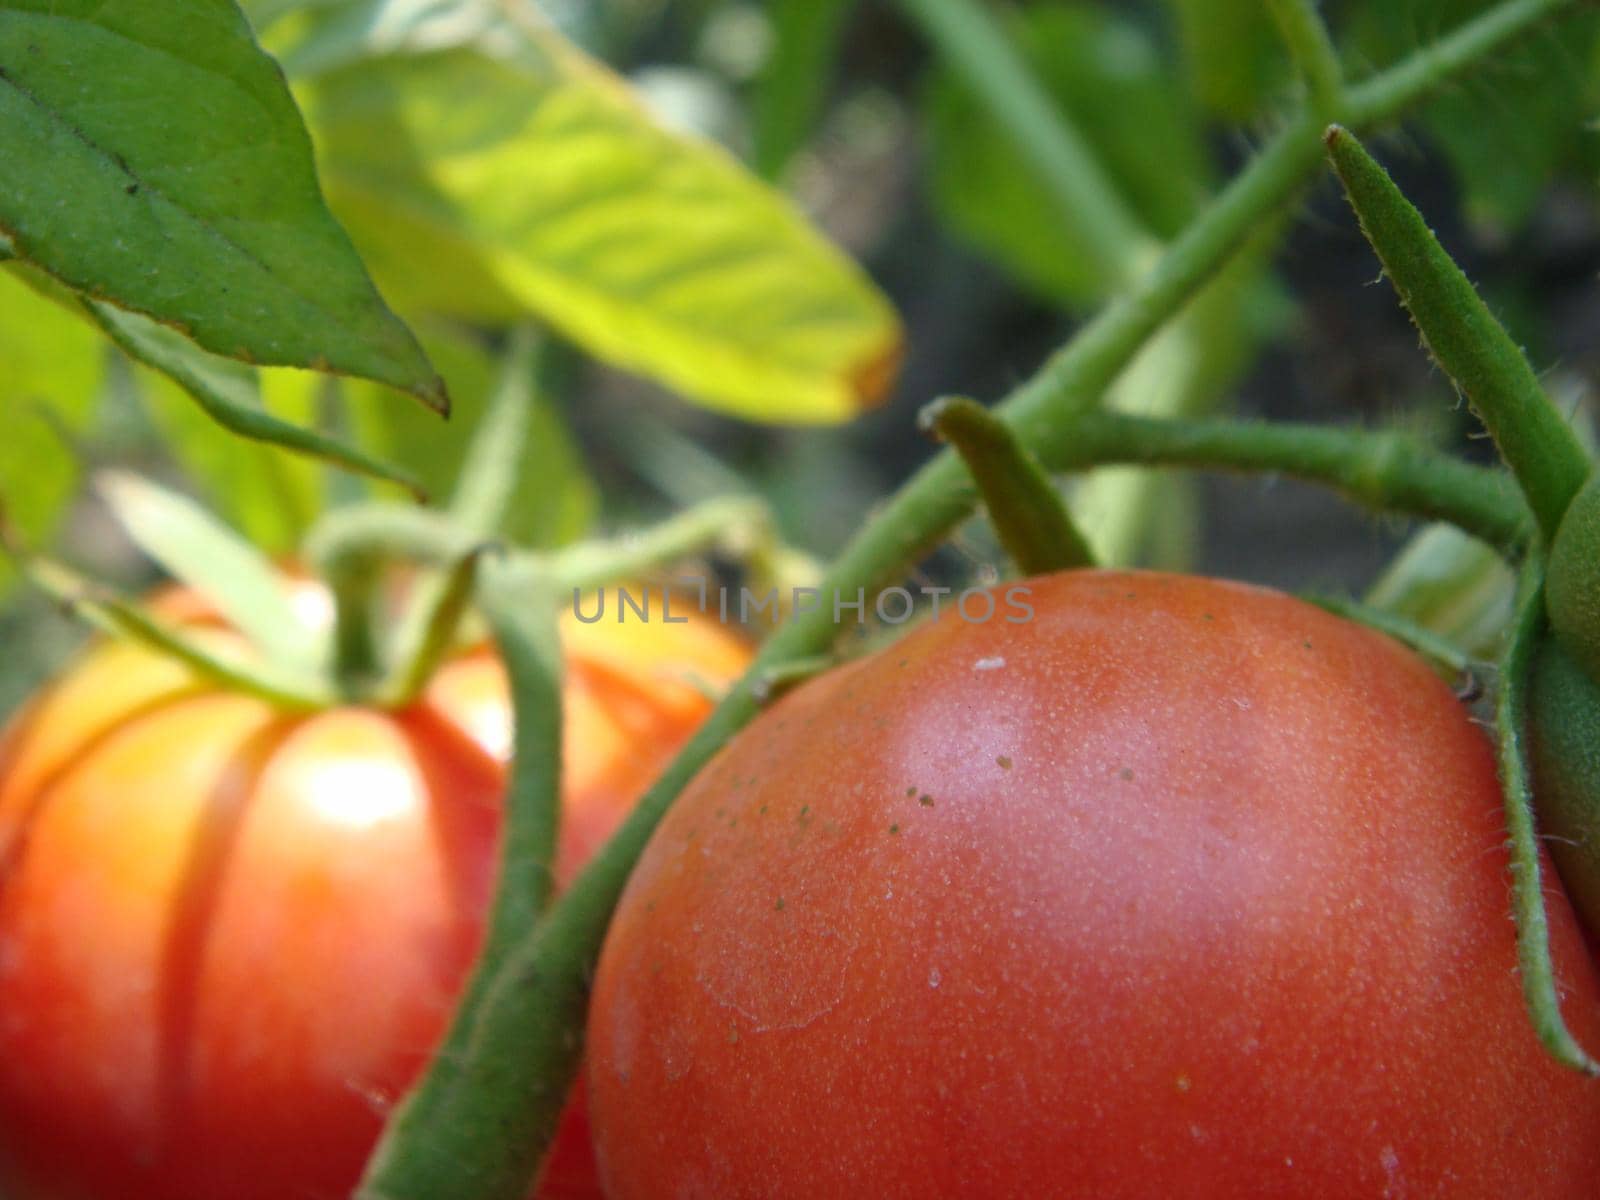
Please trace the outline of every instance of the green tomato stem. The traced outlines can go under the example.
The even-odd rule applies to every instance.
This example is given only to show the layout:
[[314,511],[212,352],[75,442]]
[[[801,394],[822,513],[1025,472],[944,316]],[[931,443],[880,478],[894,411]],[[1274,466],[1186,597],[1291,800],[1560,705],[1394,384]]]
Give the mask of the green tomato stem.
[[563,589],[582,589],[640,575],[707,550],[718,550],[738,558],[766,545],[772,531],[772,517],[763,500],[738,495],[708,499],[654,526],[613,540],[585,542],[547,556],[549,569]]
[[377,617],[376,602],[383,562],[375,556],[352,557],[339,562],[337,569],[326,573],[325,578],[334,602],[333,654],[332,675],[336,690],[347,702],[363,702],[379,684],[385,670],[374,626]]
[[[560,1112],[560,1100],[581,1053],[582,1023],[590,980],[606,925],[634,863],[658,821],[691,777],[759,710],[756,687],[768,671],[827,652],[837,634],[825,607],[798,615],[766,641],[743,680],[734,687],[568,891],[515,949],[479,1007],[475,1036],[459,1072],[460,1086],[495,1090],[499,1065],[518,1059],[521,1074],[541,1081],[537,1103],[528,1106],[522,1122],[497,1127],[497,1138],[526,1145],[547,1146]],[[1093,403],[1151,335],[1177,312],[1262,222],[1286,207],[1320,161],[1322,123],[1312,113],[1282,131],[1127,294],[1092,320],[1000,409],[1021,440],[1046,463],[1045,442],[1066,437],[1074,405]],[[972,489],[957,457],[946,451],[916,472],[846,547],[820,586],[844,594],[885,585],[912,564],[972,511]],[[1345,118],[1358,127],[1389,118],[1498,45],[1576,0],[1515,0],[1487,11],[1388,72],[1348,92]],[[417,1139],[405,1152],[416,1161],[433,1156],[439,1170],[459,1169],[437,1127],[400,1123],[386,1134],[379,1160],[400,1153],[390,1141]],[[402,1193],[368,1185],[360,1200],[400,1200]],[[484,1191],[473,1200],[513,1200],[521,1193]]]
[[1344,85],[1342,68],[1328,29],[1317,10],[1315,0],[1270,0],[1268,5],[1289,50],[1306,84],[1310,110],[1326,121],[1337,120],[1343,107]]
[[462,556],[441,578],[430,578],[423,584],[417,605],[408,611],[396,640],[401,649],[393,658],[395,664],[392,680],[381,687],[376,701],[384,707],[396,709],[406,707],[420,695],[455,644],[457,633],[471,605],[475,593],[479,566],[485,547],[476,547]]
[[1112,463],[1176,466],[1277,473],[1336,489],[1349,499],[1376,510],[1450,522],[1506,553],[1519,552],[1532,530],[1532,518],[1508,476],[1503,471],[1474,466],[1431,452],[1413,438],[1397,433],[1222,419],[1160,420],[1094,410],[1068,415],[1035,438],[1034,447],[1046,468],[1059,472]]
[[1067,511],[1061,497],[1035,458],[1018,442],[1012,431],[985,408],[970,399],[954,397],[937,401],[923,409],[918,421],[956,449],[974,480],[1002,545],[1025,576],[1094,564],[1093,552]]
[[1520,483],[1546,539],[1552,538],[1563,514],[1590,472],[1589,459],[1560,412],[1546,394],[1527,359],[1386,172],[1349,132],[1335,125],[1326,132],[1327,150],[1366,236],[1440,366],[1464,392]]
[[[531,924],[548,903],[560,812],[561,742],[561,657],[557,630],[558,596],[550,578],[493,561],[485,565],[482,602],[509,678],[513,701],[513,752],[500,854],[500,876],[483,947],[448,1032],[424,1078],[396,1110],[356,1196],[392,1200],[459,1200],[463,1196],[522,1200],[542,1154],[538,1140],[508,1136],[506,1131],[552,1125],[565,1099],[571,1064],[563,1058],[564,1072],[545,1069],[549,1057],[563,1055],[562,1037],[577,1047],[567,1012],[533,1021],[521,1034],[496,1023],[509,1006],[493,994],[517,971],[515,955]],[[532,1037],[540,1052],[484,1053],[485,1047],[523,1043]],[[539,995],[538,980],[529,980],[530,996]],[[563,1031],[549,1045],[551,1028]]]
[[1519,965],[1526,1004],[1540,1040],[1558,1061],[1591,1076],[1600,1075],[1600,1066],[1573,1037],[1560,1011],[1559,990],[1551,955],[1539,846],[1526,754],[1527,700],[1532,661],[1540,639],[1544,634],[1543,563],[1536,553],[1529,558],[1522,570],[1510,639],[1501,665],[1496,717],[1500,769],[1509,842],[1513,888],[1513,915],[1516,922]]

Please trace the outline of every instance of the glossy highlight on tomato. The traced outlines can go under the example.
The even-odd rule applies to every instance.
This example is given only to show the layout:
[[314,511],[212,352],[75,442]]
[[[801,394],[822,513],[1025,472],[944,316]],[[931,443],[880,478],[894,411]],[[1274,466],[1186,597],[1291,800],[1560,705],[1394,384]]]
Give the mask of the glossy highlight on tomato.
[[[504,671],[486,648],[446,665],[419,704],[397,714],[350,707],[306,716],[207,688],[179,665],[123,643],[100,644],[17,717],[0,745],[0,1193],[12,1200],[275,1200],[348,1196],[390,1107],[429,1057],[475,954],[492,888],[510,723]],[[567,782],[557,878],[568,880],[709,710],[713,690],[735,678],[749,654],[741,640],[707,620],[684,625],[564,626]],[[580,1113],[546,1197],[584,1195],[586,1150]],[[205,607],[180,596],[161,602],[168,618],[206,621]]]
[[[1092,1197],[1101,1200],[1297,1197],[1593,1198],[1600,1181],[1600,1085],[1556,1064],[1538,1044],[1520,995],[1499,789],[1490,745],[1445,685],[1397,643],[1283,595],[1238,584],[1155,574],[1080,571],[1030,580],[1033,622],[969,624],[948,613],[881,652],[838,669],[782,698],[706,767],[657,830],[623,897],[599,964],[589,1023],[589,1095],[603,1184],[612,1200],[694,1197]],[[1600,982],[1554,879],[1546,887],[1565,1015],[1582,1041],[1600,1046]]]

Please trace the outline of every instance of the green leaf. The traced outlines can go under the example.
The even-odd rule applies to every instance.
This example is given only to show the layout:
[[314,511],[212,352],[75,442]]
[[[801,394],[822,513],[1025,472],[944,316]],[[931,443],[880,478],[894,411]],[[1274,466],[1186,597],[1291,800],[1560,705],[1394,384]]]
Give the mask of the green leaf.
[[[1137,25],[1098,6],[1079,3],[1026,9],[1012,24],[1012,34],[1042,84],[1071,119],[1132,211],[1149,231],[1166,238],[1181,229],[1204,196],[1208,173],[1201,137],[1156,47]],[[1039,185],[1032,170],[985,109],[951,74],[941,73],[934,78],[927,101],[932,141],[931,171],[935,202],[953,228],[1006,266],[1021,281],[1046,297],[1081,307],[1103,298],[1115,282],[1094,268],[1098,258],[1088,230],[1076,227]]]
[[98,476],[97,487],[116,518],[137,545],[172,576],[210,598],[229,624],[244,634],[269,662],[320,663],[322,648],[296,614],[282,576],[267,558],[191,499],[127,472],[109,471]]
[[[1600,169],[1600,146],[1589,120],[1600,108],[1600,74],[1594,69],[1600,45],[1600,13],[1578,11],[1500,51],[1429,102],[1418,114],[1422,125],[1442,149],[1459,184],[1468,218],[1511,232],[1526,221],[1556,175],[1565,174],[1590,190]],[[1412,52],[1442,29],[1452,28],[1493,5],[1487,0],[1392,0],[1388,3],[1358,5],[1350,23],[1351,40],[1367,60],[1385,65]]]
[[[88,325],[7,271],[0,271],[0,418],[4,431],[0,438],[0,502],[13,525],[36,544],[53,530],[76,487],[82,464],[64,437],[84,428],[92,414],[104,377],[104,354],[100,339]],[[10,564],[0,557],[0,592],[16,581]]]
[[319,193],[307,132],[275,62],[257,47],[238,8],[228,0],[0,0],[0,160],[6,164],[6,187],[0,190],[0,223],[18,252],[79,292],[169,324],[214,353],[247,361],[333,370],[382,381],[444,408],[444,388],[406,327],[385,307]]
[[900,329],[891,307],[857,267],[819,234],[790,203],[710,142],[665,129],[615,76],[514,5],[451,5],[454,24],[421,32],[376,23],[367,59],[332,68],[352,55],[349,29],[307,43],[288,60],[322,70],[305,90],[329,195],[379,279],[404,307],[499,325],[538,315],[601,358],[662,381],[700,404],[757,420],[842,421],[885,392],[899,356]]

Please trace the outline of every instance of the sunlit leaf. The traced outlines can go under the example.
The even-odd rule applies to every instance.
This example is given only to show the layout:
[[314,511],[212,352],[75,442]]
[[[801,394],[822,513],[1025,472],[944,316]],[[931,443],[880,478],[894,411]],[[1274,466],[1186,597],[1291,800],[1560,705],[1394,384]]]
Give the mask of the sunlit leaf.
[[[662,127],[616,77],[558,36],[527,5],[456,3],[408,24],[393,5],[357,5],[330,18],[321,35],[287,56],[289,66],[315,75],[305,90],[329,196],[383,285],[407,311],[432,311],[501,325],[537,314],[598,356],[660,380],[707,406],[761,420],[843,420],[884,393],[898,361],[900,330],[890,306],[856,266],[821,236],[782,195],[759,181],[718,146]],[[368,58],[356,55],[364,13]]]
[[[104,346],[93,328],[6,271],[0,271],[0,444],[0,503],[15,526],[32,541],[42,540],[53,530],[76,487],[81,463],[67,440],[87,423],[103,379]],[[0,555],[0,592],[15,581],[10,564]]]
[[[1097,5],[1074,4],[1026,9],[1010,27],[1040,81],[1075,124],[1127,206],[1153,234],[1168,236],[1180,229],[1203,197],[1207,174],[1203,143],[1167,65],[1139,27]],[[952,75],[941,74],[930,89],[933,188],[942,213],[958,231],[1005,264],[1019,279],[1045,295],[1078,306],[1103,298],[1110,283],[1094,265],[1104,259],[1089,242],[1092,232],[1076,225],[1039,183],[1034,171],[984,108]]]
[[222,356],[263,363],[316,367],[380,380],[441,406],[445,394],[416,342],[378,297],[345,235],[322,204],[305,127],[274,62],[258,48],[233,0],[0,0],[0,158],[7,178],[0,192],[0,221],[19,254],[86,295],[154,317]]

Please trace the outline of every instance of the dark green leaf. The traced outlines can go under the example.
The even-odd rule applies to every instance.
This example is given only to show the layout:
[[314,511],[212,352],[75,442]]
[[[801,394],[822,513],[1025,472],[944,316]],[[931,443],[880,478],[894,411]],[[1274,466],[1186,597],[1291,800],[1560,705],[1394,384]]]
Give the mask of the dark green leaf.
[[6,165],[6,187],[0,190],[0,221],[19,253],[76,290],[174,327],[216,354],[266,364],[315,367],[380,380],[442,407],[444,388],[410,333],[382,303],[345,236],[322,204],[305,127],[274,62],[258,48],[233,0],[0,0],[0,161]]

